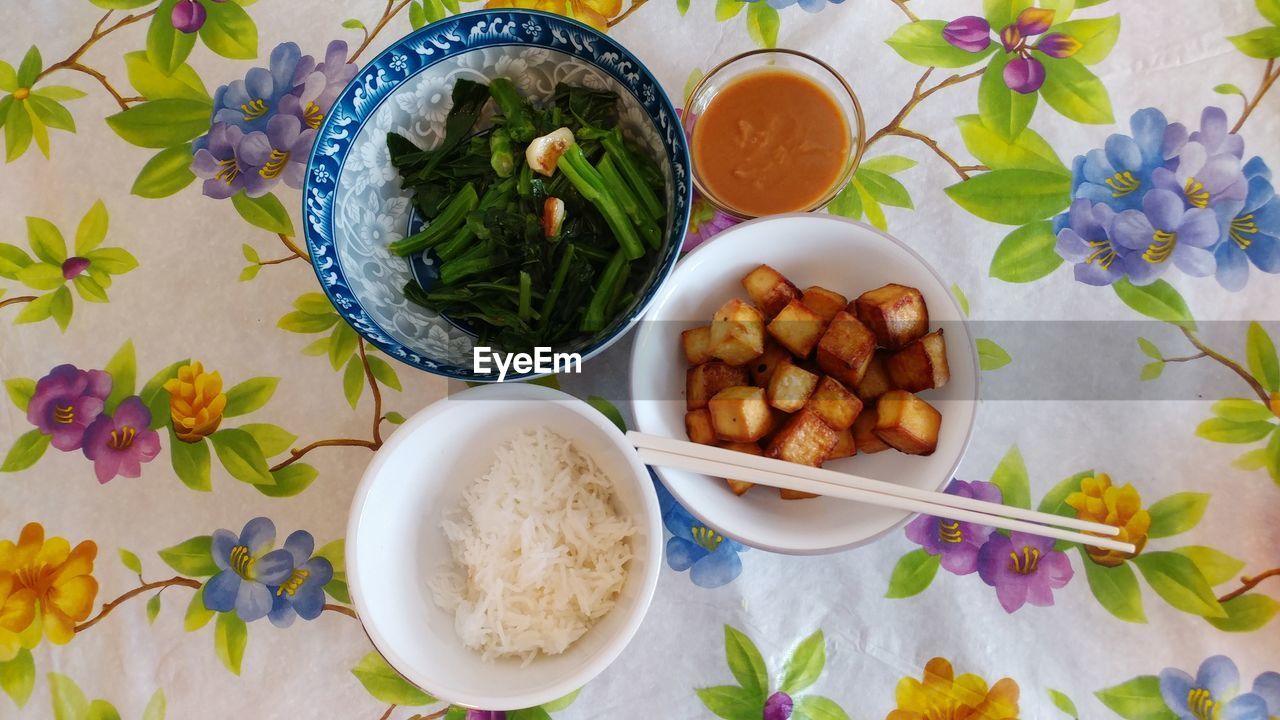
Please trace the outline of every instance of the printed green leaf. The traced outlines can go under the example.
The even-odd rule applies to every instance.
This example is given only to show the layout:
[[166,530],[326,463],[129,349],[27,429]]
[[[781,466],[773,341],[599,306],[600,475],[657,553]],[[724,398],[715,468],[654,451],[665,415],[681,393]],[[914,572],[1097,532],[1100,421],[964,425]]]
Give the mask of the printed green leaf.
[[256,440],[265,457],[270,457],[287,451],[292,444],[298,437],[276,425],[264,423],[254,423],[240,426],[240,429],[250,434]]
[[208,492],[212,491],[211,478],[211,458],[208,444],[202,439],[194,443],[188,443],[178,439],[172,427],[169,427],[171,463],[175,473],[185,486],[195,491]]
[[1057,59],[1048,57],[1041,57],[1047,69],[1045,79],[1040,91],[1041,96],[1052,108],[1067,118],[1081,123],[1096,124],[1108,124],[1115,121],[1109,96],[1103,83],[1076,58]]
[[885,42],[904,59],[914,64],[926,67],[959,68],[971,65],[990,55],[995,50],[995,43],[982,51],[972,53],[953,46],[943,38],[942,32],[946,23],[941,20],[921,20],[908,23],[898,28]]
[[359,337],[353,329],[345,323],[338,323],[329,339],[328,353],[331,365],[335,371],[340,370],[356,351]]
[[757,699],[754,694],[738,686],[727,685],[707,688],[699,688],[695,691],[703,704],[715,715],[726,720],[744,720],[760,716],[763,709],[763,699]]
[[167,148],[190,141],[208,129],[210,107],[207,102],[187,99],[174,98],[148,101],[134,106],[129,109],[107,117],[106,122],[118,135],[131,144],[149,148]]
[[680,15],[683,16],[688,12],[690,0],[677,0],[677,9]]
[[377,381],[381,384],[396,391],[402,391],[401,383],[392,366],[380,358],[373,356],[368,356],[367,359],[371,371]]
[[1131,566],[1127,563],[1112,567],[1104,567],[1092,561],[1082,546],[1080,552],[1087,580],[1091,591],[1101,606],[1117,618],[1127,622],[1138,623],[1147,622],[1143,608],[1141,592],[1136,576]]
[[1221,604],[1227,616],[1223,618],[1206,618],[1218,630],[1232,632],[1251,632],[1264,626],[1280,611],[1280,602],[1266,595],[1254,593],[1237,596]]
[[1062,33],[1079,41],[1083,45],[1072,58],[1085,65],[1095,64],[1106,58],[1112,50],[1118,38],[1120,30],[1120,17],[1118,14],[1102,18],[1079,19],[1055,24],[1052,31],[1056,33]]
[[1276,428],[1274,424],[1266,422],[1256,422],[1240,423],[1220,418],[1212,418],[1202,422],[1196,429],[1195,434],[1200,437],[1214,442],[1227,443],[1250,443],[1264,438]]
[[326,315],[313,315],[298,311],[289,313],[282,317],[278,323],[278,327],[294,333],[317,333],[328,329],[338,322],[338,316],[332,312]]
[[162,74],[173,74],[184,62],[193,48],[196,41],[196,35],[192,33],[183,33],[174,27],[171,20],[172,10],[179,0],[162,0],[149,26],[146,41],[146,54],[151,64]]
[[997,31],[1014,22],[1021,11],[1033,5],[1032,0],[983,0],[983,14],[990,24]]
[[1094,470],[1087,470],[1075,474],[1061,481],[1048,491],[1037,506],[1037,511],[1070,517],[1076,517],[1076,511],[1066,504],[1066,499],[1071,493],[1079,491],[1083,479],[1094,476]]
[[1232,466],[1239,469],[1247,471],[1255,471],[1266,467],[1268,462],[1268,456],[1267,447],[1252,450],[1245,453],[1232,462]]
[[460,12],[459,0],[442,0],[443,3],[450,12],[456,14]]
[[716,0],[715,13],[715,17],[717,21],[724,21],[733,17],[739,13],[747,3],[743,0]]
[[[408,8],[408,15],[410,23],[412,29],[416,30],[426,25],[428,22],[425,8],[418,2],[411,2]],[[353,29],[363,29],[364,25],[357,20],[350,20],[344,23],[344,27],[351,22],[359,23],[351,28]]]
[[[12,65],[4,61],[0,61],[0,91],[11,93],[19,89],[16,71]],[[9,106],[5,106],[6,111]]]
[[848,714],[834,701],[823,696],[813,695],[806,695],[795,699],[791,719],[796,720],[849,720]]
[[776,9],[764,2],[757,2],[750,5],[747,16],[747,27],[749,36],[758,45],[765,48],[776,48],[780,21],[779,15]]
[[37,258],[46,263],[60,266],[67,258],[66,243],[59,229],[46,219],[35,217],[27,217],[26,221],[29,244]]
[[84,720],[121,720],[121,717],[117,709],[107,701],[100,699],[96,699],[90,702],[86,715],[84,716]]
[[24,250],[12,244],[0,243],[0,276],[16,280],[18,271],[29,266],[34,263]]
[[366,654],[351,671],[371,696],[380,701],[402,706],[415,707],[435,703],[436,699],[413,685],[392,668],[377,651]]
[[1030,508],[1030,493],[1028,473],[1022,456],[1018,448],[1014,446],[1007,453],[997,466],[990,481],[1001,489],[1002,495],[1002,503],[1007,506],[1026,508]]
[[912,168],[918,165],[916,161],[903,156],[889,154],[862,160],[859,167],[863,169],[873,170],[892,175]]
[[109,298],[106,292],[100,284],[87,275],[82,275],[74,278],[73,284],[78,294],[85,300],[89,302],[104,303],[109,302]]
[[168,565],[180,574],[195,577],[205,577],[212,576],[220,571],[213,559],[211,547],[211,535],[195,536],[176,545],[158,551],[159,557]]
[[28,98],[27,106],[43,124],[50,128],[63,130],[74,133],[76,128],[73,116],[64,106],[52,99],[34,93]]
[[1078,720],[1079,714],[1073,701],[1066,695],[1062,692],[1048,687],[1047,692],[1053,705],[1070,717]]
[[861,199],[854,184],[850,181],[836,196],[827,207],[829,213],[854,219],[860,219],[863,213]]
[[127,273],[138,267],[138,262],[131,253],[121,248],[112,247],[93,250],[86,257],[91,261],[91,270],[96,269],[111,275],[117,275]]
[[85,97],[88,93],[70,86],[56,86],[44,86],[32,89],[32,94],[38,96],[57,101],[69,101]]
[[1013,169],[1009,170],[995,170],[977,175],[965,181],[945,188],[947,195],[968,212],[988,221],[1011,225],[1023,225],[1046,218],[1066,208],[1070,200],[1071,178],[1065,175],[1037,170]]
[[1225,617],[1226,613],[1218,602],[1208,582],[1190,558],[1171,552],[1148,552],[1135,557],[1132,561],[1142,573],[1147,582],[1158,595],[1176,609],[1205,617]]
[[251,198],[242,191],[232,198],[233,206],[245,221],[270,232],[293,236],[294,232],[294,227],[286,209],[277,197],[272,193],[268,193],[260,197]]
[[1043,8],[1054,10],[1055,14],[1052,20],[1056,29],[1058,23],[1065,23],[1075,9],[1075,0],[1040,0],[1039,6]]
[[272,377],[256,377],[237,384],[227,391],[227,401],[223,413],[224,417],[234,417],[247,414],[261,408],[272,398],[280,378]]
[[800,642],[785,663],[779,687],[781,692],[793,695],[807,688],[817,681],[823,670],[826,660],[826,649],[825,638],[822,631],[818,630]]
[[237,428],[225,428],[215,432],[208,437],[221,464],[235,479],[254,485],[271,485],[275,483],[262,452],[251,434]]
[[978,352],[980,367],[983,371],[991,371],[999,369],[1009,364],[1013,360],[1007,351],[994,341],[984,338],[979,338],[975,341]]
[[1225,83],[1214,86],[1213,91],[1216,93],[1224,95],[1237,95],[1246,100],[1247,102],[1247,97],[1244,91],[1236,85],[1229,83]]
[[1168,496],[1150,506],[1151,525],[1148,531],[1148,537],[1153,538],[1167,537],[1185,532],[1198,524],[1204,513],[1210,498],[1208,493],[1182,492]]
[[52,290],[60,287],[65,283],[65,279],[59,266],[43,263],[34,263],[23,268],[17,272],[17,279],[28,287],[37,290]]
[[276,482],[272,485],[257,485],[253,486],[261,493],[269,497],[291,497],[301,493],[309,487],[318,475],[318,470],[309,464],[301,463],[295,463],[270,473]]
[[343,388],[344,394],[350,405],[355,410],[364,389],[364,377],[363,366],[356,357],[352,357],[348,362],[343,375]]
[[149,100],[168,99],[185,99],[204,102],[212,109],[212,100],[202,80],[193,68],[186,64],[178,65],[171,74],[163,72],[150,62],[146,52],[138,51],[125,54],[124,59],[130,83],[137,92]]
[[1177,290],[1165,280],[1158,280],[1148,285],[1140,286],[1134,285],[1125,277],[1112,285],[1112,289],[1121,300],[1132,309],[1151,318],[1177,325],[1192,330],[1196,330],[1196,323],[1185,301]]
[[766,665],[759,651],[751,640],[745,634],[726,624],[724,629],[726,658],[731,672],[740,685],[755,702],[763,703],[768,692],[769,684]]
[[52,307],[54,298],[54,292],[40,296],[35,300],[27,303],[14,319],[14,324],[20,324],[38,322],[50,317]]
[[1244,398],[1228,398],[1216,402],[1211,406],[1211,411],[1215,416],[1238,423],[1245,423],[1268,420],[1275,417],[1269,407],[1255,400]]
[[1126,720],[1177,720],[1178,716],[1169,710],[1161,696],[1159,677],[1152,675],[1138,676],[1122,684],[1098,691],[1094,694],[1103,704]]
[[875,170],[863,167],[858,170],[856,174],[858,181],[879,203],[895,207],[913,209],[913,204],[908,191],[901,183],[889,175]]
[[1162,360],[1163,357],[1158,347],[1148,339],[1141,337],[1137,338],[1137,343],[1143,353],[1149,357],[1156,360]]
[[1271,478],[1278,484],[1280,484],[1280,432],[1274,432],[1266,448],[1268,456],[1267,466]]
[[920,593],[931,584],[940,566],[940,556],[930,554],[923,549],[916,549],[903,555],[895,565],[885,597],[893,599],[911,597]]
[[305,314],[320,316],[336,316],[334,307],[323,293],[314,292],[301,294],[294,302],[295,309]]
[[1205,546],[1185,546],[1172,551],[1190,558],[1211,586],[1216,586],[1233,579],[1245,566],[1245,562],[1213,548]]
[[345,20],[341,24],[341,26],[348,29],[364,29],[365,27],[364,23],[358,19],[354,18]]
[[142,715],[142,720],[164,720],[166,711],[166,699],[162,689],[157,689],[149,701]]
[[156,429],[169,423],[170,416],[169,409],[170,396],[163,386],[166,381],[177,376],[179,368],[189,363],[188,358],[172,363],[155,374],[145,383],[139,394],[140,398],[152,413],[151,429]]
[[43,68],[43,64],[40,51],[37,47],[33,45],[27,51],[17,69],[17,83],[19,87],[30,88],[36,81],[39,74]]
[[205,606],[203,599],[203,588],[193,594],[185,613],[183,627],[186,632],[193,632],[205,626],[213,617],[216,613]]
[[15,472],[29,468],[41,458],[49,446],[50,436],[44,434],[37,429],[19,436],[6,455],[3,462],[0,466],[0,472]]
[[349,594],[345,569],[345,541],[341,538],[330,542],[320,548],[315,552],[316,556],[326,558],[333,567],[333,577],[324,589],[330,596],[342,603],[350,604],[351,600]]
[[216,654],[224,666],[235,675],[240,675],[242,662],[247,640],[247,625],[233,612],[220,613],[215,624],[214,640]]
[[401,413],[392,411],[385,414],[385,417],[388,422],[395,425],[399,425],[404,423],[406,419]]
[[968,298],[958,284],[953,283],[951,287],[952,293],[960,307],[963,313],[967,317],[970,313],[970,308]]
[[1250,322],[1246,342],[1246,355],[1247,363],[1251,373],[1267,390],[1274,392],[1280,389],[1280,363],[1275,346],[1267,332],[1257,321]]
[[1280,26],[1280,0],[1255,0],[1256,6],[1259,12],[1266,20],[1274,25]]
[[1261,27],[1242,34],[1226,38],[1233,43],[1239,51],[1251,57],[1262,59],[1269,59],[1280,57],[1280,28],[1274,27]]
[[35,681],[35,664],[30,650],[22,647],[10,661],[0,662],[0,687],[19,708],[23,707],[31,695]]
[[58,673],[50,672],[47,676],[50,689],[55,720],[83,720],[89,711],[89,703],[83,692],[71,678]]
[[1050,220],[1031,222],[1015,230],[1002,240],[993,257],[989,270],[991,277],[1014,283],[1030,282],[1045,277],[1059,267],[1064,261],[1056,251],[1056,239]]
[[128,569],[135,574],[141,574],[142,571],[141,562],[136,554],[124,548],[118,548],[118,554],[123,565]]
[[576,700],[582,689],[580,688],[568,694],[550,702],[542,704],[540,708],[549,712],[554,712],[566,709]]
[[260,260],[260,256],[254,247],[250,244],[244,243],[242,246],[242,254],[246,261],[253,263],[258,263]]
[[18,409],[25,413],[34,394],[36,386],[36,381],[29,378],[13,378],[4,381],[4,386],[10,398]]
[[999,132],[988,127],[979,115],[966,115],[955,118],[966,147],[973,156],[992,169],[1034,169],[1065,174],[1071,173],[1046,140],[1033,130],[1026,128],[1013,140],[1007,139]]
[[153,624],[161,608],[161,593],[157,592],[147,601],[145,608],[146,616],[149,624]]
[[1165,362],[1161,361],[1154,361],[1144,365],[1140,372],[1140,381],[1147,381],[1154,380],[1160,377],[1165,367]]
[[626,433],[627,429],[625,420],[619,409],[612,403],[604,398],[596,395],[592,395],[587,398],[587,403],[605,415],[621,432]]
[[5,97],[0,103],[8,103],[9,107],[6,111],[7,120],[4,125],[6,148],[6,162],[11,162],[22,156],[30,145],[34,132],[30,114],[22,111],[22,105],[14,105],[11,97]]
[[145,164],[132,185],[131,193],[145,198],[156,199],[171,196],[191,184],[197,176],[190,170],[192,151],[191,143],[184,143],[160,151]]
[[[304,347],[301,352],[305,355],[310,356],[318,356],[327,355],[330,342],[330,337],[323,337]],[[258,266],[250,266],[255,268]]]
[[207,5],[208,20],[199,28],[199,37],[209,49],[222,56],[234,59],[253,59],[257,57],[258,49],[258,30],[256,24],[244,9],[236,3],[224,2]]
[[984,125],[1009,141],[1017,140],[1025,129],[1034,113],[1039,97],[1037,93],[1019,93],[1008,88],[1002,77],[1003,71],[1011,55],[998,52],[989,64],[980,81],[978,93],[979,113]]
[[856,176],[851,182],[851,186],[856,190],[862,209],[866,214],[868,222],[882,230],[887,230],[887,221],[880,205]]
[[112,390],[105,402],[105,412],[112,413],[125,398],[134,394],[136,383],[136,356],[132,340],[127,340],[105,366],[104,371],[112,378]]

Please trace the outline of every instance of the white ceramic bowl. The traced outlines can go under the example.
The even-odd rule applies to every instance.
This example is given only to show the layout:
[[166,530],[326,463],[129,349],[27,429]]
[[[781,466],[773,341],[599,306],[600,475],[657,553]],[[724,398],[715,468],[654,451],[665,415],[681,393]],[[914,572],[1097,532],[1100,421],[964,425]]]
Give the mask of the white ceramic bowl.
[[[770,264],[802,288],[817,284],[851,297],[891,282],[920,288],[929,310],[932,327],[944,327],[952,380],[943,388],[920,394],[944,415],[937,452],[925,458],[888,451],[829,462],[823,467],[928,490],[941,489],[952,476],[963,456],[973,427],[977,395],[977,357],[963,315],[943,280],[914,252],[896,239],[864,224],[825,214],[791,214],[759,219],[730,228],[685,257],[653,303],[635,341],[631,365],[631,393],[637,427],[644,432],[684,439],[686,362],[679,343],[682,329],[708,324],[715,310],[731,297],[747,298],[739,279],[761,263]],[[783,501],[774,490],[759,487],[739,498],[721,480],[685,471],[657,467],[658,474],[676,499],[705,524],[744,544],[771,551],[794,554],[818,554],[843,550],[876,537],[908,519],[909,513],[829,498]]]
[[[651,478],[619,430],[594,408],[560,391],[526,384],[501,384],[471,389],[441,400],[410,418],[377,453],[365,473],[353,503],[346,542],[347,575],[352,597],[370,639],[391,665],[405,677],[432,694],[458,704],[492,710],[509,710],[535,706],[568,694],[596,676],[618,656],[635,633],[651,601],[661,565],[663,539],[659,507]],[[458,505],[463,488],[488,470],[496,448],[521,429],[546,424],[593,458],[614,481],[617,509],[636,524],[630,574],[615,607],[562,655],[540,655],[524,668],[518,659],[484,663],[478,653],[464,646],[454,628],[454,617],[436,605],[426,583],[450,561],[449,545],[440,525],[444,513]]]

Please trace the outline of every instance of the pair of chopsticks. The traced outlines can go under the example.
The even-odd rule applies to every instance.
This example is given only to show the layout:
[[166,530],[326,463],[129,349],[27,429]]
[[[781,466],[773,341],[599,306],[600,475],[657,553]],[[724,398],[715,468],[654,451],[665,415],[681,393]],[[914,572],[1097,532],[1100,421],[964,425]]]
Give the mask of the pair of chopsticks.
[[635,431],[628,431],[627,437],[643,462],[784,489],[809,493],[984,525],[1129,553],[1137,551],[1133,544],[1063,528],[1110,536],[1119,534],[1118,528],[1104,524],[952,495],[907,487],[863,477]]

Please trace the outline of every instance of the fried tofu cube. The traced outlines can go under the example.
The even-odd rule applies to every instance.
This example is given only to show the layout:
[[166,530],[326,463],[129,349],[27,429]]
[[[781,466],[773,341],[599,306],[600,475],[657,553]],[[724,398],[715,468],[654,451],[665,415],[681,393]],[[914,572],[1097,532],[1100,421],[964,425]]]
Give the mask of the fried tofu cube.
[[717,442],[717,437],[711,421],[710,412],[705,408],[687,412],[685,416],[685,425],[687,435],[692,442],[703,444],[712,445]]
[[889,356],[886,362],[886,368],[895,387],[911,392],[917,392],[928,389],[941,387],[949,381],[949,368],[943,331],[941,328],[912,342],[897,352]]
[[827,460],[833,460],[852,456],[856,454],[857,449],[856,442],[851,429],[836,430],[837,442],[830,454]]
[[928,332],[929,321],[927,308],[922,295],[918,289],[891,283],[880,288],[864,293],[853,302],[854,307],[846,309],[852,312],[856,310],[857,317],[874,332],[880,345],[890,349],[898,349]]
[[749,443],[757,441],[771,430],[772,418],[770,408],[766,400],[765,389],[747,386],[735,386],[720,391],[708,403],[712,424],[718,438],[725,441]]
[[753,303],[762,309],[767,316],[773,317],[793,299],[798,299],[801,294],[798,288],[780,273],[770,266],[762,264],[742,278],[741,282]]
[[888,391],[896,387],[889,375],[886,365],[886,362],[889,352],[877,349],[862,379],[854,389],[857,396],[865,402],[873,401]]
[[879,438],[874,431],[878,416],[877,410],[872,407],[864,410],[856,419],[851,429],[854,438],[854,442],[858,452],[871,454],[890,449],[889,445]]
[[862,379],[877,347],[875,335],[855,317],[846,311],[841,311],[832,319],[817,346],[817,361],[823,371],[848,387],[856,387]]
[[749,367],[752,384],[759,387],[767,387],[774,371],[778,364],[791,358],[790,353],[780,345],[771,341],[767,341],[764,353],[750,363]]
[[706,408],[711,398],[720,391],[728,387],[745,385],[749,384],[749,374],[745,368],[734,367],[720,361],[712,361],[686,370],[686,409],[690,411]]
[[792,300],[776,314],[766,329],[774,339],[793,354],[799,357],[808,357],[814,347],[822,336],[827,323],[823,317],[798,300]]
[[818,495],[801,491],[797,491],[783,488],[779,488],[779,494],[782,500],[792,500],[809,499],[819,497]]
[[843,295],[819,286],[812,286],[804,290],[801,298],[802,302],[828,322],[839,312],[845,309],[849,301]]
[[813,393],[819,382],[819,376],[800,368],[788,359],[779,364],[771,377],[765,396],[772,407],[790,413],[801,409]]
[[713,356],[735,366],[742,366],[760,356],[764,352],[765,331],[764,318],[756,307],[737,299],[731,299],[714,314],[710,329],[711,348]]
[[703,326],[681,332],[681,343],[687,362],[693,367],[713,360],[710,330],[710,326]]
[[[758,456],[764,453],[757,443],[741,443],[723,442],[718,445],[723,448]],[[750,482],[725,478],[726,482],[734,493],[739,496],[743,495],[755,485]]]
[[814,412],[829,426],[838,431],[845,430],[852,426],[855,420],[862,411],[863,402],[838,381],[829,376],[824,376],[818,383],[815,390],[808,400],[806,407]]
[[930,455],[936,450],[942,417],[938,410],[927,402],[904,390],[892,390],[881,397],[877,405],[877,419],[874,431],[877,436],[892,447],[904,453],[918,455]]
[[765,456],[811,466],[818,467],[827,459],[837,442],[836,431],[827,426],[816,413],[806,409],[795,414],[779,432],[775,434],[765,451]]

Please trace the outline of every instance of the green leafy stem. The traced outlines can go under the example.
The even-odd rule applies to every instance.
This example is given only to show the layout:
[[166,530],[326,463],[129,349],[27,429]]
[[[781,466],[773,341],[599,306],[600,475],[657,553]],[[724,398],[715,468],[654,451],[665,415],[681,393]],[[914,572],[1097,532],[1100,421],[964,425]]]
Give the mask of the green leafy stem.
[[1180,328],[1189,341],[1199,350],[1198,354],[1181,358],[1162,358],[1165,362],[1186,361],[1207,357],[1214,360],[1231,370],[1247,383],[1265,405],[1270,403],[1270,396],[1262,384],[1246,369],[1237,362],[1229,358],[1205,344],[1192,330],[1184,326]]
[[1251,576],[1243,576],[1240,578],[1241,586],[1238,588],[1218,598],[1218,603],[1225,603],[1238,597],[1253,589],[1264,580],[1270,577],[1280,577],[1280,567],[1276,567]]
[[81,57],[100,40],[119,29],[149,18],[157,13],[157,8],[142,13],[126,15],[114,23],[106,25],[114,11],[106,12],[94,26],[89,38],[64,59],[43,69],[37,77],[37,81],[58,70],[69,70],[79,72],[96,79],[113,98],[122,110],[127,110],[131,104],[143,101],[144,97],[125,97],[117,90],[102,72],[80,62]]
[[[986,68],[962,74],[955,74],[926,89],[925,84],[937,67],[928,67],[915,84],[912,95],[890,122],[872,134],[861,148],[860,156],[864,156],[867,150],[880,140],[891,135],[912,139],[922,143],[950,165],[955,172],[964,180],[969,180],[971,172],[980,172],[990,169],[983,165],[962,165],[932,138],[922,133],[908,129],[903,124],[908,115],[923,101],[938,91],[954,86],[983,75]],[[911,14],[902,4],[898,3],[904,10]]]
[[1262,99],[1280,77],[1280,67],[1278,67],[1274,58],[1268,60],[1265,67],[1263,78],[1258,89],[1251,99],[1246,98],[1246,103],[1241,115],[1232,129],[1231,133],[1238,133],[1248,118],[1257,107]]

